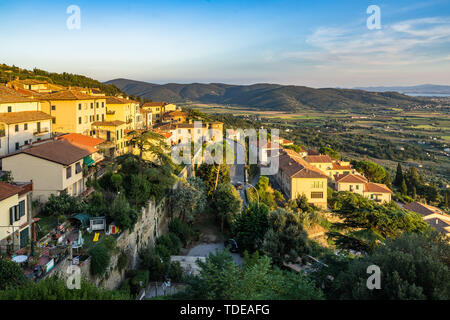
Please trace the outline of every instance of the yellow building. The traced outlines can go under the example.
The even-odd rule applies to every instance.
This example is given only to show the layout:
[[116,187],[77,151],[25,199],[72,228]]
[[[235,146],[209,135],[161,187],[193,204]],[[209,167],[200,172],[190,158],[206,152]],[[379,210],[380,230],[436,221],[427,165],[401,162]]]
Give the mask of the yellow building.
[[[177,106],[175,104],[171,104],[164,102],[147,102],[141,105],[142,113],[151,113],[152,115],[152,119],[153,123],[157,123],[162,122],[163,114],[170,111],[174,111],[177,110]],[[152,125],[147,123],[148,128]]]
[[336,175],[335,188],[338,191],[347,191],[359,194],[377,202],[390,202],[391,200],[392,191],[384,184],[373,183],[368,181],[365,177],[359,174],[355,174],[347,173],[348,174]]
[[53,132],[62,133],[72,132],[87,135],[91,135],[92,133],[91,124],[97,121],[106,121],[106,97],[88,95],[75,90],[66,90],[59,92],[40,96],[39,98],[41,102],[41,110],[54,117],[53,122]]
[[114,97],[108,96],[106,99],[106,121],[113,121],[117,120],[125,122],[127,130],[134,130],[143,128],[143,121],[142,116],[140,112],[139,102],[128,99],[118,97]]
[[0,182],[0,253],[4,253],[8,251],[14,251],[24,247],[27,245],[31,235],[30,225],[36,221],[32,219],[31,210],[31,193],[33,188],[33,184],[29,182],[25,183],[12,183]]
[[130,146],[129,142],[129,138],[125,131],[129,131],[126,128],[126,123],[122,121],[117,120],[113,121],[93,122],[93,135],[97,138],[105,140],[105,141],[102,145],[98,146],[103,149],[106,157],[115,157],[129,152]]
[[86,180],[83,174],[83,166],[85,161],[94,153],[99,151],[93,148],[83,147],[76,146],[65,140],[52,140],[43,142],[37,143],[32,146],[19,152],[8,155],[2,158],[2,170],[10,172],[16,181],[33,181],[33,199],[43,202],[47,201],[51,194],[58,195],[62,193],[66,193],[73,196],[80,196],[86,189]]
[[282,149],[279,156],[279,168],[278,172],[275,176],[275,178],[281,187],[283,191],[289,200],[295,199],[300,196],[305,195],[309,203],[321,208],[326,209],[327,207],[327,175],[305,161],[294,150]]
[[336,160],[327,155],[308,155],[304,157],[305,161],[317,168],[321,170],[328,176],[330,180],[334,181],[336,175],[351,173],[355,173],[355,170],[351,166],[349,162],[347,162]]

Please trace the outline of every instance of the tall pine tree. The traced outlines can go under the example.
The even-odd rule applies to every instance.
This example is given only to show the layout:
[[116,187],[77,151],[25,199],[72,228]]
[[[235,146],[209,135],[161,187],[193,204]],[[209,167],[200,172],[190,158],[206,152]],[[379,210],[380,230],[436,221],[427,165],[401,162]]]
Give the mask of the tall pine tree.
[[400,187],[402,183],[404,177],[403,176],[402,168],[400,162],[399,162],[397,166],[396,177],[395,175],[394,185],[398,187]]

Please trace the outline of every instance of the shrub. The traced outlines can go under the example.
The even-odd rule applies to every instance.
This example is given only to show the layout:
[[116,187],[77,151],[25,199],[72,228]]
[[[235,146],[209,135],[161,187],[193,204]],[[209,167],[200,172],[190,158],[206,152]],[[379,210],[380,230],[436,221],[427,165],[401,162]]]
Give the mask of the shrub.
[[120,272],[125,269],[128,265],[129,262],[127,254],[123,251],[119,255],[117,263],[117,267]]
[[92,275],[98,276],[99,275],[103,275],[106,271],[110,263],[110,258],[111,258],[108,250],[106,246],[102,244],[100,244],[90,249],[91,261],[90,270]]
[[168,227],[170,232],[174,234],[179,238],[183,245],[183,247],[187,245],[194,235],[194,231],[192,229],[188,224],[181,222],[181,220],[177,218],[175,218],[170,222]]
[[139,255],[141,266],[149,270],[150,273],[149,276],[151,280],[155,281],[163,279],[167,271],[168,266],[168,262],[161,261],[161,257],[156,253],[156,248],[154,249],[150,248],[146,248],[139,253]]
[[173,261],[170,263],[170,267],[168,271],[168,276],[171,280],[171,281],[176,283],[181,281],[183,277],[183,270],[179,262],[177,261]]

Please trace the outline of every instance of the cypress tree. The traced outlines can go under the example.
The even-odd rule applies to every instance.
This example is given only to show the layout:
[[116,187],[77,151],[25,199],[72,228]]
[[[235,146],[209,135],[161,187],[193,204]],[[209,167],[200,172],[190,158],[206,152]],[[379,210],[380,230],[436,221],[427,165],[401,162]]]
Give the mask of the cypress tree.
[[405,179],[403,179],[401,185],[401,194],[404,196],[408,195],[407,194],[408,189],[407,188],[406,184]]
[[396,177],[395,175],[394,185],[400,187],[402,183],[404,177],[403,176],[402,168],[400,162],[399,162],[397,166]]

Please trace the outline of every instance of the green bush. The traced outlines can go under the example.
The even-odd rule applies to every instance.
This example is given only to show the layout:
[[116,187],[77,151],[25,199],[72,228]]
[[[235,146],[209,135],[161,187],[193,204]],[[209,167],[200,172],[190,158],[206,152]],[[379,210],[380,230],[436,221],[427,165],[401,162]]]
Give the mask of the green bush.
[[123,251],[119,255],[117,263],[117,267],[120,272],[125,269],[128,265],[129,261],[127,254]]
[[149,271],[147,270],[135,270],[135,275],[131,278],[130,283],[130,293],[133,295],[137,295],[140,291],[142,289],[147,287],[149,282]]
[[168,263],[161,259],[161,257],[156,253],[156,249],[150,248],[146,248],[139,253],[140,262],[142,267],[148,269],[150,273],[149,276],[152,281],[158,281],[163,279],[166,274],[168,267]]
[[188,224],[181,222],[181,220],[177,218],[175,218],[170,222],[168,227],[170,232],[174,234],[179,238],[183,245],[185,247],[194,236],[194,232],[190,226]]
[[167,235],[163,235],[159,237],[156,241],[156,245],[157,251],[162,257],[166,257],[171,255],[175,255],[179,254],[181,247],[181,242],[177,235],[171,232]]
[[89,253],[91,256],[91,263],[90,268],[91,274],[96,276],[104,274],[109,266],[111,257],[107,247],[103,244],[99,244],[91,249]]
[[181,281],[183,277],[183,270],[179,262],[177,261],[173,261],[170,263],[170,267],[168,271],[168,276],[171,280],[171,281],[176,283],[181,282]]

